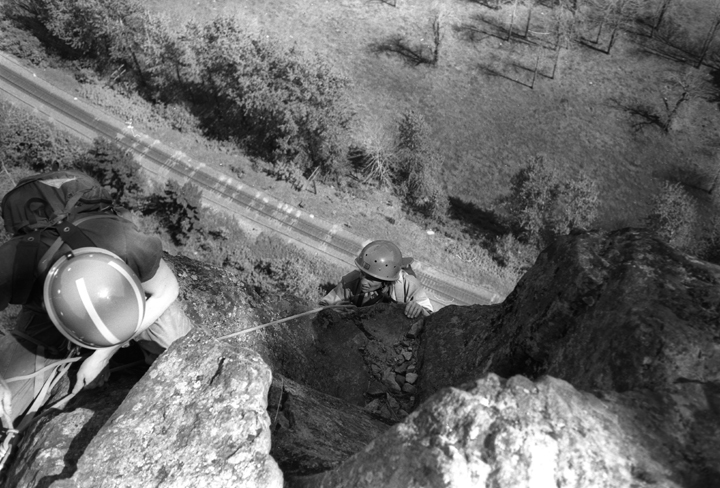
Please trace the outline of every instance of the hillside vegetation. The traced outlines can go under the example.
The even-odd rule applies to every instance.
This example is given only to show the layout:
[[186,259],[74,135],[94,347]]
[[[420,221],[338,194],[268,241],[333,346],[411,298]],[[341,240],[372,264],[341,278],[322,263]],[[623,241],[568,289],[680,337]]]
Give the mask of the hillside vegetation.
[[[214,141],[202,145],[222,150],[209,161],[221,167],[237,148],[252,158],[235,159],[229,169],[242,177],[257,171],[286,182],[285,191],[303,190],[312,179],[335,185],[358,202],[385,190],[399,198],[407,215],[447,236],[438,249],[458,259],[438,260],[461,277],[489,275],[506,291],[554,235],[595,226],[648,225],[680,249],[707,257],[716,254],[715,189],[719,169],[716,152],[718,118],[713,70],[719,54],[715,39],[720,20],[720,10],[714,3],[701,1],[594,0],[585,2],[456,1],[407,3],[400,1],[373,2],[223,1],[200,5],[189,2],[68,2],[6,1],[0,47],[37,64],[50,63],[68,68],[83,85],[84,96],[134,123],[153,128],[168,126],[183,134],[177,140],[183,150],[203,135]],[[382,221],[367,231],[383,237]]]
[[[653,125],[636,132],[626,106],[640,105],[664,112],[664,97],[675,103],[683,91],[672,79],[686,75],[708,80],[708,66],[695,70],[693,58],[667,43],[698,52],[718,15],[716,2],[708,0],[660,1],[577,1],[587,20],[561,52],[553,80],[549,78],[556,53],[553,48],[556,10],[575,2],[518,2],[514,33],[524,33],[529,6],[533,6],[528,40],[507,41],[502,26],[509,26],[515,2],[488,0],[487,5],[499,5],[499,11],[472,0],[393,2],[353,0],[333,1],[265,0],[218,1],[207,3],[151,1],[145,4],[157,12],[172,12],[181,19],[209,19],[220,13],[239,15],[246,23],[299,48],[322,54],[354,81],[354,105],[364,125],[391,127],[396,114],[411,107],[427,119],[443,158],[442,180],[450,196],[488,209],[507,190],[513,172],[539,153],[545,155],[560,171],[573,177],[584,174],[597,180],[601,189],[600,223],[637,223],[647,212],[664,179],[683,171],[702,172],[710,178],[717,172],[718,115],[716,106],[698,93],[682,107],[669,133]],[[433,45],[432,20],[440,19],[442,38],[437,66],[411,63],[391,50],[394,42],[428,53]],[[577,42],[583,37],[593,41],[597,34],[598,15],[612,7],[625,9],[611,50],[605,54],[615,17],[610,14],[597,44]],[[668,4],[660,31],[653,39],[643,36],[651,30],[638,20],[652,21],[664,3]],[[532,90],[528,86],[537,59],[540,73]]]

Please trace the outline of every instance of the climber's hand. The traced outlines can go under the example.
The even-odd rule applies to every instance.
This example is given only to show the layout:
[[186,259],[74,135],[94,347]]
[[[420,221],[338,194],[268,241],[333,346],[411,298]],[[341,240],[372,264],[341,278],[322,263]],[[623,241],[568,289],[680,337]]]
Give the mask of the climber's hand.
[[91,389],[104,385],[108,380],[110,375],[109,368],[109,360],[118,348],[109,348],[105,349],[99,349],[83,361],[77,373],[77,378],[75,386],[72,393],[75,394],[84,388]]
[[406,303],[405,310],[405,315],[409,318],[413,319],[419,316],[424,313],[425,309],[415,301],[410,301]]

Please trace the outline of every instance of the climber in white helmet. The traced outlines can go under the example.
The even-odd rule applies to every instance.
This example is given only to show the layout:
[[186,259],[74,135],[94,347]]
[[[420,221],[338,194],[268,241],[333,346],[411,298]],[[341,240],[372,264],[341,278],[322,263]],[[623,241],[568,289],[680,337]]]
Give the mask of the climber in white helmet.
[[177,301],[179,287],[176,277],[163,258],[162,244],[158,237],[142,234],[131,221],[118,215],[106,190],[86,174],[73,170],[40,173],[22,180],[2,199],[2,211],[5,228],[12,238],[0,246],[0,311],[12,303],[23,305],[12,330],[0,329],[0,377],[5,381],[0,386],[0,418],[6,431],[14,430],[9,425],[41,407],[49,392],[63,366],[78,358],[82,360],[71,393],[103,385],[108,379],[110,358],[131,340],[137,342],[149,364],[174,341],[188,333],[193,326]]

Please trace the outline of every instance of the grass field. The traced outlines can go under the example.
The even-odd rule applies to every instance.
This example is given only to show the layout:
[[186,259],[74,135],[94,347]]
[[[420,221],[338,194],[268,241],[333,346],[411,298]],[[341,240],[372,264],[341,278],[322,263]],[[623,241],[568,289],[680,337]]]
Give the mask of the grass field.
[[[662,98],[680,96],[665,86],[670,74],[694,69],[688,65],[647,52],[639,38],[623,32],[609,54],[575,44],[561,52],[554,79],[538,75],[532,90],[526,86],[531,74],[525,69],[511,67],[514,62],[533,69],[536,59],[541,72],[550,75],[555,53],[540,45],[551,11],[543,7],[534,8],[532,30],[537,33],[536,44],[509,42],[492,34],[480,17],[495,16],[499,23],[509,23],[511,5],[498,12],[471,1],[419,1],[397,0],[396,8],[380,1],[220,0],[210,2],[151,0],[145,6],[160,12],[170,12],[182,19],[206,20],[218,14],[238,14],[252,29],[261,29],[304,50],[320,53],[354,79],[354,100],[361,124],[391,126],[397,114],[409,108],[421,112],[430,123],[444,158],[443,179],[449,194],[487,210],[497,196],[507,191],[510,175],[534,154],[545,154],[562,171],[572,176],[582,173],[596,177],[602,190],[601,224],[609,225],[633,223],[646,214],[651,199],[662,179],[689,165],[710,175],[717,162],[718,111],[714,105],[700,99],[692,99],[683,108],[669,134],[650,126],[635,134],[622,106],[636,102],[662,109]],[[443,35],[438,66],[412,66],[396,56],[374,53],[373,48],[399,35],[410,45],[431,45],[431,19],[439,12]],[[685,0],[672,2],[668,14],[700,37],[709,27],[709,16],[703,14],[707,0]],[[523,25],[523,12],[518,13],[516,25]],[[501,75],[487,72],[491,67]]]

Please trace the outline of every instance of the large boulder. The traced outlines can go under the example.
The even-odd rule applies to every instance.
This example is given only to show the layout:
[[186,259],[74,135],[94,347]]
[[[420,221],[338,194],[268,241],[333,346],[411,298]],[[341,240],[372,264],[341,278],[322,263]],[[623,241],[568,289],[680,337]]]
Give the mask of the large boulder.
[[670,387],[680,382],[720,383],[720,267],[682,254],[642,230],[627,229],[613,232],[594,232],[562,237],[542,253],[535,264],[503,303],[499,305],[444,308],[427,320],[420,354],[422,359],[420,386],[423,399],[444,386],[457,385],[491,372],[507,377],[520,374],[535,378],[541,375],[551,375],[563,379],[583,390],[625,391],[642,388],[654,389]]
[[389,428],[388,424],[378,419],[370,412],[332,396],[324,394],[282,376],[276,374],[269,394],[268,413],[271,419],[272,439],[271,455],[278,463],[285,475],[304,475],[317,473],[335,468]]
[[433,395],[405,420],[375,440],[335,470],[313,476],[292,478],[289,485],[295,488],[463,488],[487,486],[497,488],[590,488],[599,487],[672,488],[683,486],[718,486],[707,484],[682,485],[672,468],[673,457],[670,452],[660,456],[653,445],[655,432],[646,432],[632,421],[633,411],[611,401],[602,401],[591,394],[580,392],[562,380],[544,376],[535,383],[519,375],[506,380],[492,374],[457,388],[445,388]]
[[[50,487],[57,481],[71,477],[77,471],[77,463],[89,444],[137,381],[137,377],[117,374],[113,380],[112,387],[101,390],[101,394],[83,392],[70,402],[65,410],[50,410],[40,418],[25,432],[16,448],[14,461],[9,468],[4,486],[0,481],[0,486],[15,487]],[[67,393],[68,382],[59,395],[53,398],[53,404]]]
[[647,447],[652,457],[670,470],[671,477],[686,486],[720,486],[720,407],[720,267],[677,252],[645,231],[627,229],[614,232],[593,232],[563,237],[543,252],[506,301],[495,306],[447,307],[426,320],[420,353],[420,395],[423,400],[446,386],[458,386],[492,372],[505,377],[524,375],[532,379],[545,375],[552,375],[621,406],[624,430],[640,428],[655,440]]
[[88,445],[72,478],[53,486],[78,487],[170,486],[174,487],[227,486],[283,487],[283,475],[270,454],[269,418],[266,411],[271,372],[259,356],[251,350],[234,348],[206,335],[202,329],[196,329],[165,352],[131,391],[120,406]]

